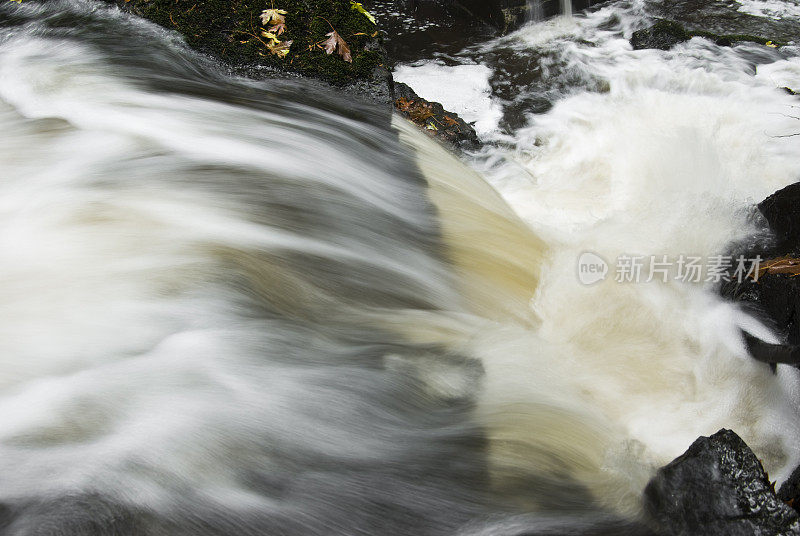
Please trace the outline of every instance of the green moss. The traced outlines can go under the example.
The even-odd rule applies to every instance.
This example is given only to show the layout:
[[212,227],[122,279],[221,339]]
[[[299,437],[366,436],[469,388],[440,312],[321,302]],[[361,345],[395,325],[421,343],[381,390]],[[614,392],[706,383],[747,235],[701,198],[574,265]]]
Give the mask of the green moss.
[[766,45],[769,43],[776,46],[783,46],[782,44],[759,36],[744,34],[725,34],[721,35],[703,31],[692,31],[687,33],[692,37],[702,37],[713,41],[720,46],[731,46],[737,42],[754,42],[762,45]]
[[651,29],[655,33],[668,35],[680,40],[687,40],[691,38],[692,34],[684,29],[685,28],[676,22],[668,20],[660,20],[655,23]]
[[[233,64],[258,64],[278,67],[342,84],[359,77],[368,77],[374,68],[384,62],[383,54],[370,49],[377,48],[377,27],[365,16],[352,8],[349,0],[137,0],[133,12],[165,27],[179,31],[193,48],[210,53]],[[286,32],[279,37],[283,41],[293,41],[288,55],[282,58],[270,53],[261,34],[264,30],[259,17],[262,11],[269,8],[286,10]],[[349,64],[338,54],[327,55],[322,46],[327,33],[337,31],[350,47],[353,61]]]
[[694,37],[701,37],[712,41],[721,46],[731,46],[739,42],[753,42],[763,45],[778,47],[783,45],[760,36],[741,34],[718,34],[701,30],[688,30],[675,21],[660,19],[648,28],[637,31],[632,35],[631,42],[635,49],[648,48],[658,48],[666,51],[676,44],[686,41]]

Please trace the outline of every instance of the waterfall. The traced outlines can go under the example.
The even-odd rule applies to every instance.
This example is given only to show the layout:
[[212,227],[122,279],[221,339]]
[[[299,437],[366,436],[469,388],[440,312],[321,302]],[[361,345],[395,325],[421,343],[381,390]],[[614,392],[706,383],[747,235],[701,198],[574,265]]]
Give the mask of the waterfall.
[[529,22],[538,22],[543,21],[545,17],[542,2],[542,0],[528,0],[528,14],[527,18]]
[[[757,55],[694,40],[683,54],[630,50],[625,33],[646,19],[627,4],[612,4],[594,13],[533,24],[448,62],[422,65],[439,86],[465,79],[443,75],[458,69],[477,80],[472,113],[484,118],[483,150],[457,157],[389,110],[299,79],[237,79],[166,30],[92,0],[0,2],[0,351],[0,502],[7,534],[33,534],[54,526],[62,535],[284,536],[567,534],[648,534],[637,525],[643,487],[656,469],[684,451],[697,436],[731,427],[751,444],[774,478],[783,479],[798,461],[797,370],[780,366],[777,374],[748,358],[738,327],[750,319],[701,282],[615,281],[616,272],[590,286],[580,281],[577,262],[587,253],[611,265],[623,255],[714,255],[753,230],[751,202],[796,179],[797,142],[781,136],[797,126],[784,112],[795,100],[774,87],[779,76],[797,82],[797,61],[767,47]],[[492,89],[513,88],[513,98],[495,98]],[[549,112],[532,106],[550,98]]]

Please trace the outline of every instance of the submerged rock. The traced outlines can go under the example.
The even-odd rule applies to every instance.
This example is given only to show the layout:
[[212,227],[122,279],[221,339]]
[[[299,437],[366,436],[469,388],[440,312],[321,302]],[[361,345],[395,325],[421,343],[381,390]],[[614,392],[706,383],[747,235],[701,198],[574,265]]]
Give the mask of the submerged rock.
[[778,498],[759,460],[739,436],[730,430],[724,429],[709,437],[702,437],[695,441],[685,453],[658,471],[645,490],[645,507],[648,514],[669,536],[780,536],[800,535],[800,519],[798,513]]
[[753,42],[764,45],[775,47],[781,46],[780,44],[763,37],[751,35],[739,34],[723,35],[701,30],[691,30],[674,21],[668,20],[660,20],[651,26],[633,33],[630,42],[634,50],[647,49],[653,49],[668,50],[678,44],[689,40],[694,37],[702,37],[711,41],[720,46],[731,46],[738,42]]
[[650,27],[634,32],[630,40],[630,42],[634,50],[645,49],[654,49],[667,50],[678,44],[689,40],[692,36],[679,24],[672,21],[662,20]]

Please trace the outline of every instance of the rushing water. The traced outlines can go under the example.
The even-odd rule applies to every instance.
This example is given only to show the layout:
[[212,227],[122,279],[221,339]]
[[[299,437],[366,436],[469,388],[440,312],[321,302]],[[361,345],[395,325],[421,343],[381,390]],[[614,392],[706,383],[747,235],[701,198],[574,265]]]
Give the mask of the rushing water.
[[791,46],[778,51],[749,44],[726,50],[697,39],[672,51],[631,51],[625,38],[650,17],[645,5],[613,4],[586,16],[535,23],[505,38],[420,69],[468,69],[477,89],[470,113],[492,123],[481,132],[488,146],[465,164],[389,113],[297,81],[254,82],[229,78],[217,65],[186,50],[174,35],[109,8],[82,0],[0,3],[0,296],[0,497],[2,534],[329,535],[639,534],[626,520],[638,517],[640,493],[654,469],[682,452],[699,435],[731,427],[751,445],[777,479],[798,463],[797,370],[779,366],[777,375],[747,357],[739,328],[772,336],[742,313],[716,299],[712,285],[679,282],[580,284],[576,260],[587,249],[611,261],[619,255],[713,255],[756,228],[747,206],[797,178],[798,152],[792,115],[797,101],[775,86],[800,84],[800,65]]

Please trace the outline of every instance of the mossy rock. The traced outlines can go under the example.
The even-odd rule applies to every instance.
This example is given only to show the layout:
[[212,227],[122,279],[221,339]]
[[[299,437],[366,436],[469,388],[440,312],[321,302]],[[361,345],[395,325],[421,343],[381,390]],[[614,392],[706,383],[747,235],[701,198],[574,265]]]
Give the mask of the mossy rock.
[[666,20],[660,20],[652,26],[633,33],[630,42],[635,50],[653,48],[663,50],[667,50],[677,44],[691,39],[691,34],[684,29],[681,25],[675,22]]
[[776,47],[783,45],[763,37],[743,34],[722,35],[700,30],[688,30],[678,23],[670,20],[659,20],[653,26],[634,32],[630,40],[632,46],[635,50],[651,48],[664,50],[668,50],[677,44],[687,41],[694,37],[701,37],[712,41],[719,46],[732,46],[739,42],[751,42]]
[[[215,56],[234,66],[265,65],[322,79],[335,84],[342,84],[369,77],[375,68],[385,62],[377,26],[365,15],[354,8],[351,0],[132,0],[128,2],[117,0],[118,5],[166,28],[173,29],[181,33],[191,47]],[[259,18],[264,9],[285,9],[285,32],[277,37],[283,42],[291,41],[289,52],[283,57],[271,53],[267,46],[269,39],[262,34],[266,29]],[[334,30],[345,40],[351,51],[352,62],[345,61],[339,53],[327,54],[323,46],[327,34]]]

